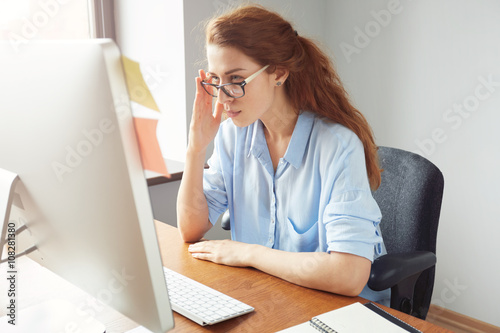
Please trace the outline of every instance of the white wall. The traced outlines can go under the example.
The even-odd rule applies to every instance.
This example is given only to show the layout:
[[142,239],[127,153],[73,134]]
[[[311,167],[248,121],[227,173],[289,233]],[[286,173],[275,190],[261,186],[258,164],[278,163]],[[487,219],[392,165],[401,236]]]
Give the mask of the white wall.
[[498,127],[500,117],[500,2],[492,0],[469,1],[465,0],[402,0],[398,3],[392,0],[378,0],[374,1],[353,0],[349,1],[328,1],[328,45],[334,51],[338,70],[358,108],[366,114],[374,129],[378,144],[392,146],[418,152],[429,159],[441,169],[445,178],[445,190],[438,236],[438,260],[433,303],[500,327],[500,309],[497,302],[500,296],[500,243],[497,238],[500,233],[500,133]]

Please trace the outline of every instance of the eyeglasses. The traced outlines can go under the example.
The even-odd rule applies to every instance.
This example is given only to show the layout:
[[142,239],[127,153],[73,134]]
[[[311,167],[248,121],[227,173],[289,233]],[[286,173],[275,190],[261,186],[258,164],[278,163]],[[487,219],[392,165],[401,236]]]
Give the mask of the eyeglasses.
[[218,96],[218,90],[220,89],[228,96],[232,98],[242,98],[245,94],[244,86],[251,82],[251,81],[266,69],[267,69],[269,65],[266,65],[258,71],[250,76],[242,82],[236,83],[229,83],[218,85],[204,81],[201,82],[202,85],[205,91],[210,95],[217,98]]

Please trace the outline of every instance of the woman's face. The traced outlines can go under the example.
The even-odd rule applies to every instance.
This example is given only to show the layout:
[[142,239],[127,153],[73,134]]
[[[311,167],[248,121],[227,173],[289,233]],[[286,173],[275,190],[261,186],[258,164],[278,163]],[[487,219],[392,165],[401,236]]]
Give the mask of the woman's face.
[[[232,119],[235,125],[242,127],[248,126],[264,116],[272,108],[275,98],[275,89],[276,83],[273,75],[263,71],[244,87],[245,95],[240,98],[233,98],[228,96],[220,88],[217,99],[219,103],[223,104],[226,115]],[[219,85],[229,83],[239,83],[258,71],[263,67],[237,49],[230,47],[221,47],[210,44],[207,48],[208,67],[207,78],[210,78],[210,82]]]

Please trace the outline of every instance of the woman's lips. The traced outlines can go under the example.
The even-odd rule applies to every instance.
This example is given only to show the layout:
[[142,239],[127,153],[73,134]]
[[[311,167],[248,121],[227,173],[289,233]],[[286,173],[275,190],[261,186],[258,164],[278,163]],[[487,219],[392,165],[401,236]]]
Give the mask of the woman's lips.
[[241,111],[225,111],[227,115],[229,118],[233,118],[240,114]]

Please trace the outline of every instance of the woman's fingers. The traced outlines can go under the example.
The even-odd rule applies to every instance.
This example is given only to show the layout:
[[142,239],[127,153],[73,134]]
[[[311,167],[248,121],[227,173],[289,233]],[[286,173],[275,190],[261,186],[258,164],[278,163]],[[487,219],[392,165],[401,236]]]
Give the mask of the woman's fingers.
[[199,75],[201,79],[201,80],[205,80],[206,78],[206,74],[204,70],[202,69],[199,70]]
[[224,105],[216,101],[215,104],[215,110],[214,117],[217,122],[220,123],[223,111],[224,111]]
[[199,70],[199,76],[195,78],[196,88],[196,94],[194,104],[189,136],[190,145],[193,149],[200,150],[205,149],[214,138],[216,136],[220,123],[224,106],[218,103],[214,103],[213,97],[205,91],[201,84],[206,75],[203,70]]
[[[196,77],[195,81],[196,83],[196,92],[194,108],[193,112],[201,112],[206,111],[204,112],[210,111],[211,114],[212,110],[212,97],[204,91],[204,90],[201,84],[202,80],[200,77]],[[202,108],[199,111],[198,108]]]
[[212,240],[210,241],[204,241],[192,244],[187,249],[194,258],[211,261],[215,263],[233,266],[247,266],[246,262],[242,260],[249,245],[242,243],[229,240]]

